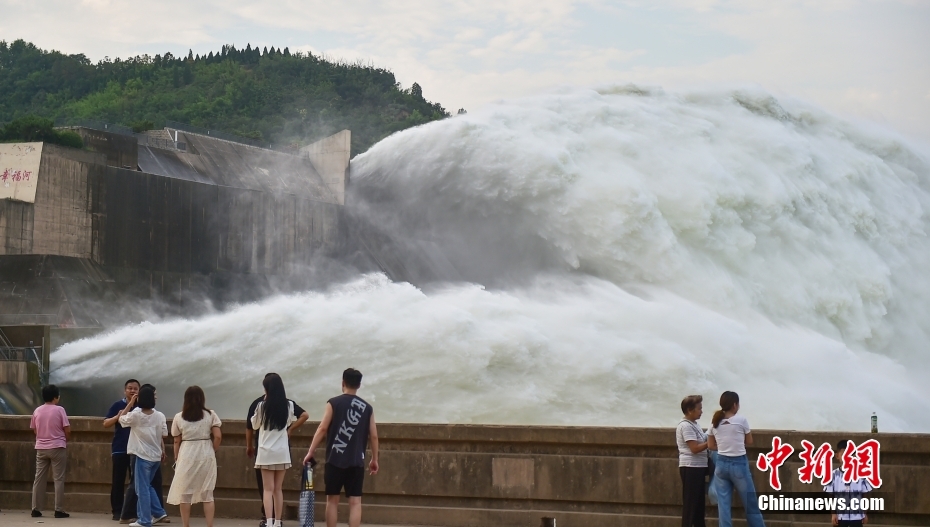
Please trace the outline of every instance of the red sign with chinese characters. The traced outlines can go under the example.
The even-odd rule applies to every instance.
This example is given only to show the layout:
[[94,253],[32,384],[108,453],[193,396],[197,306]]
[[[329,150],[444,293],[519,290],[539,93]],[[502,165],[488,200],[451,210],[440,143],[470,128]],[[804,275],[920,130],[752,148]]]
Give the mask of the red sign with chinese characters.
[[35,202],[37,184],[43,143],[9,143],[0,145],[0,199],[8,199],[30,203]]
[[772,440],[772,450],[767,454],[760,454],[757,460],[756,466],[761,471],[770,471],[770,486],[775,490],[781,490],[781,483],[779,478],[778,469],[791,455],[795,450],[790,444],[782,443],[780,436],[774,436]]
[[[866,479],[875,488],[879,488],[882,483],[880,475],[880,442],[875,439],[870,439],[857,446],[853,441],[848,441],[841,458],[843,478],[845,483]],[[812,483],[817,477],[824,486],[833,481],[833,460],[835,453],[833,449],[828,443],[824,443],[815,449],[813,443],[802,439],[802,451],[798,454],[804,464],[798,470],[799,480],[803,483]],[[756,464],[760,471],[770,471],[769,482],[772,489],[778,491],[782,489],[777,469],[782,466],[795,450],[791,445],[783,442],[779,436],[774,436],[772,440],[772,448],[768,453],[759,455]]]

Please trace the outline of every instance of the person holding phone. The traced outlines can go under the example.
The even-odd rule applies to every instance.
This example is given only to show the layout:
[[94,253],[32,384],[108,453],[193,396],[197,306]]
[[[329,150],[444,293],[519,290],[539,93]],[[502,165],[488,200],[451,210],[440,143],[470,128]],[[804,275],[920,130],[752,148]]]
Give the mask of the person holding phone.
[[[111,456],[112,472],[110,501],[113,521],[119,521],[123,507],[126,477],[132,477],[132,472],[130,464],[132,460],[127,450],[130,430],[119,424],[118,420],[121,411],[127,408],[130,399],[138,393],[141,385],[137,379],[128,379],[124,384],[124,397],[111,405],[103,422],[104,428],[115,427],[113,439],[111,445]],[[126,411],[132,411],[131,407]]]
[[131,412],[125,414],[125,409],[120,412],[119,422],[122,426],[131,428],[127,449],[129,453],[136,456],[134,471],[134,487],[138,498],[137,507],[137,521],[129,524],[132,527],[150,527],[167,519],[167,515],[152,484],[155,471],[165,458],[164,439],[168,434],[165,415],[155,409],[155,389],[150,386],[143,386],[137,395],[130,400],[127,407],[136,406]]

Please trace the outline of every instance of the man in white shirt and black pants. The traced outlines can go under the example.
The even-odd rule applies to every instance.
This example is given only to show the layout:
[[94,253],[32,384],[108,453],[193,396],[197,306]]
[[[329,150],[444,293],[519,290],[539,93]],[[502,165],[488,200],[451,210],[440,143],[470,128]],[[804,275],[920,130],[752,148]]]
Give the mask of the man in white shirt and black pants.
[[[843,471],[837,467],[833,472],[833,477],[831,482],[823,487],[824,492],[831,493],[835,497],[844,499],[848,508],[851,504],[851,500],[862,498],[863,494],[870,492],[874,487],[865,479],[860,479],[847,484],[843,480]],[[832,525],[843,527],[861,527],[868,522],[867,514],[860,510],[853,511],[848,509],[835,511],[832,515]],[[841,460],[849,440],[843,439],[836,444],[836,457]]]

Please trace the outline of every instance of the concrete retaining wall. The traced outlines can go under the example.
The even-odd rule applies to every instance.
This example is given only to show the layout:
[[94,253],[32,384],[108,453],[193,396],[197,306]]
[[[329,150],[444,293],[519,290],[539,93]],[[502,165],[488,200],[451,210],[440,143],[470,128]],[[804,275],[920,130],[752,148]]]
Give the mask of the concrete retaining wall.
[[[151,174],[107,165],[113,156],[122,159],[135,144],[122,144],[122,136],[100,133],[99,152],[43,145],[34,204],[0,199],[0,325],[98,326],[104,323],[105,308],[118,300],[149,299],[177,314],[192,314],[207,298],[218,305],[253,300],[274,289],[299,290],[312,274],[304,272],[321,258],[338,252],[346,242],[343,207],[336,203],[308,159],[212,141],[234,152],[258,150],[255,159],[286,157],[297,168],[281,165],[275,169],[305,168],[312,173],[257,171],[247,183],[268,182],[296,188],[294,193],[223,185]],[[236,159],[212,159],[214,169]],[[205,138],[200,147],[211,144]]]
[[44,144],[36,188],[35,204],[0,199],[0,255],[49,254],[80,258],[90,258],[92,250],[91,212],[89,191],[91,178],[104,172],[106,158],[104,154]]
[[[382,439],[381,474],[365,478],[365,523],[398,523],[451,526],[538,525],[540,516],[555,516],[559,526],[641,526],[670,527],[680,525],[680,485],[673,429],[665,429],[382,424],[378,428]],[[930,435],[881,434],[881,474],[885,482],[882,491],[892,493],[894,512],[873,515],[870,525],[930,525]],[[108,512],[109,470],[109,442],[112,435],[102,428],[100,418],[72,418],[74,437],[70,447],[66,506],[71,510]],[[220,516],[257,518],[259,505],[253,471],[245,454],[243,421],[225,420],[223,428],[224,440],[218,455],[217,511]],[[0,417],[0,508],[28,508],[35,456],[27,417]],[[757,445],[769,446],[775,433],[799,448],[801,439],[834,443],[843,436],[861,443],[867,434],[755,431]],[[829,516],[767,515],[766,525],[829,525]],[[307,422],[293,437],[292,459],[299,464],[316,425]],[[797,457],[781,468],[786,491],[818,490],[797,482]],[[300,471],[291,468],[286,479],[288,510],[293,516]],[[317,518],[322,520],[322,473],[318,470],[316,481],[318,492]],[[757,489],[767,488],[765,476],[754,469]],[[171,482],[170,458],[164,467],[166,486]],[[708,517],[715,516],[715,508],[709,507]],[[763,449],[757,448],[751,454],[752,459]]]

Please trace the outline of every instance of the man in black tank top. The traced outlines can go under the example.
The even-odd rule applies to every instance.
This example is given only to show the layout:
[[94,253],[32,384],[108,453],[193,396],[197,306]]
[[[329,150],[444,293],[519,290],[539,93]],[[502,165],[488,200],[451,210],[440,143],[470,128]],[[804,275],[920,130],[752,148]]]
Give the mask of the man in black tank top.
[[365,450],[370,443],[371,459],[367,465],[372,476],[378,473],[378,436],[372,406],[356,395],[363,375],[357,370],[350,368],[343,372],[342,394],[329,400],[326,405],[324,415],[314,436],[304,463],[316,464],[314,452],[325,440],[326,448],[324,477],[327,498],[326,511],[326,527],[336,527],[338,505],[343,487],[349,502],[349,527],[359,527],[361,520],[361,501],[365,467]]

